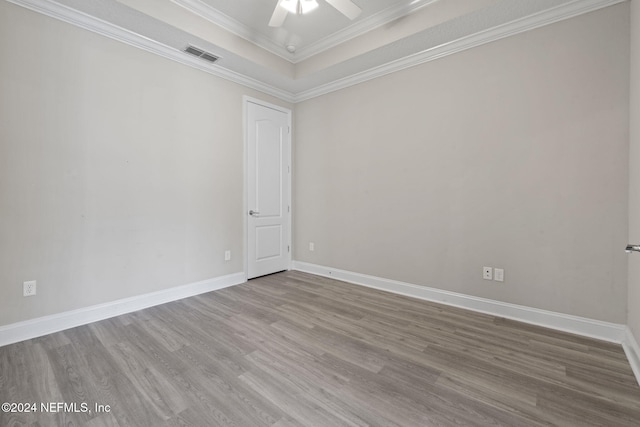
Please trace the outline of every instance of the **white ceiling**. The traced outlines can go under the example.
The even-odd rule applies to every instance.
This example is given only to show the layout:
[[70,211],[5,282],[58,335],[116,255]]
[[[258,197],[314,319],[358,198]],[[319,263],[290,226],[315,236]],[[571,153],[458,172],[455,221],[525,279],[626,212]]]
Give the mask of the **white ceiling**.
[[[260,46],[295,63],[373,29],[414,12],[439,0],[350,0],[362,9],[361,13],[353,22],[343,15],[324,0],[318,0],[319,7],[310,13],[303,15],[288,14],[283,25],[279,28],[270,27],[268,23],[279,0],[170,0],[175,3],[242,37],[251,40]],[[295,53],[289,52],[286,48],[291,45],[296,48]]]
[[[323,0],[315,11],[303,16],[288,15],[281,29],[267,26],[278,0],[7,0],[76,25],[262,91],[291,102],[297,102],[411,66],[433,60],[485,43],[615,4],[627,0],[353,0],[363,11],[354,21],[350,21]],[[219,56],[220,60],[212,64],[182,52],[187,45],[193,45]],[[292,54],[285,49],[288,44],[294,44],[297,50]]]

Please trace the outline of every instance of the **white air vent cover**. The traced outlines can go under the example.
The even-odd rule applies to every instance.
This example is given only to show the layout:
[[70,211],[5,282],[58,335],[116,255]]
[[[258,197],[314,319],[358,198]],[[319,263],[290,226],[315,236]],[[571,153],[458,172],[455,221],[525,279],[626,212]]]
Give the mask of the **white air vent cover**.
[[190,45],[188,45],[184,50],[184,52],[188,53],[210,62],[212,63],[216,62],[219,58],[219,57],[203,50]]

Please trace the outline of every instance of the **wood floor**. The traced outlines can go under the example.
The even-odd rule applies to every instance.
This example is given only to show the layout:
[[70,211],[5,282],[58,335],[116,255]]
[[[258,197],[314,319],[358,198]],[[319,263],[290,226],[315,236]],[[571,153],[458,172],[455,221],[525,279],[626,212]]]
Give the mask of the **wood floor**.
[[542,426],[640,426],[640,390],[620,346],[427,302],[399,296],[297,272],[288,272],[253,280],[248,283],[0,348],[0,402],[37,403],[37,412],[0,413],[0,426],[276,426]]

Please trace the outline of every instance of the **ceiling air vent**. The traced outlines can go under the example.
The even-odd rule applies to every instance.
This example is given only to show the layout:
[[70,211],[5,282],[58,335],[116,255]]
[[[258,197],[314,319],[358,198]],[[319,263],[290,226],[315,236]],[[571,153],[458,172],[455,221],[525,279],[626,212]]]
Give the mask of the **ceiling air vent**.
[[200,49],[190,45],[184,49],[184,52],[188,53],[210,62],[212,63],[216,62],[219,58],[219,57]]
[[219,59],[218,57],[206,52],[199,57],[201,58],[208,61],[212,62],[212,63],[217,61]]

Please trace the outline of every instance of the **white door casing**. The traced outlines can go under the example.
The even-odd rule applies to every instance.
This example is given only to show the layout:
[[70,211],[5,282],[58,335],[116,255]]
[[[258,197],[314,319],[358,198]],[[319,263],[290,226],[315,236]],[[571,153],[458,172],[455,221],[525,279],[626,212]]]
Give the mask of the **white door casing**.
[[247,249],[247,275],[249,279],[289,269],[291,254],[291,214],[290,210],[291,176],[290,160],[291,156],[291,147],[290,126],[291,112],[280,107],[249,98],[245,98],[246,124],[246,152],[247,156],[246,183],[247,201],[246,205]]

